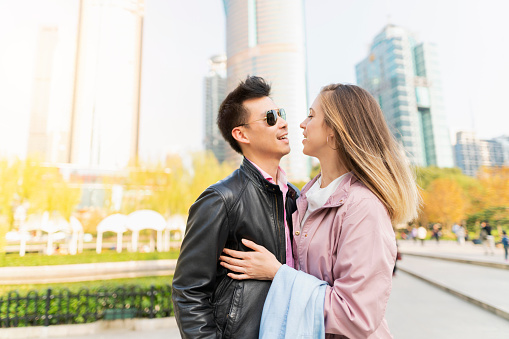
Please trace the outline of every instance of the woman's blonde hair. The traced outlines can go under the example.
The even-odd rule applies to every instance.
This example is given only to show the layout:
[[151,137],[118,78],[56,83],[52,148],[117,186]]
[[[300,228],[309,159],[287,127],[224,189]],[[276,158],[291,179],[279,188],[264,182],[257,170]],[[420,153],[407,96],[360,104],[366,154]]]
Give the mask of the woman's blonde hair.
[[332,84],[322,88],[320,94],[321,104],[325,117],[325,122],[335,133],[335,145],[331,145],[338,151],[341,163],[371,190],[380,200],[386,208],[393,224],[406,222],[416,218],[421,199],[416,183],[414,174],[403,150],[389,130],[380,107],[374,98],[366,90],[354,85]]

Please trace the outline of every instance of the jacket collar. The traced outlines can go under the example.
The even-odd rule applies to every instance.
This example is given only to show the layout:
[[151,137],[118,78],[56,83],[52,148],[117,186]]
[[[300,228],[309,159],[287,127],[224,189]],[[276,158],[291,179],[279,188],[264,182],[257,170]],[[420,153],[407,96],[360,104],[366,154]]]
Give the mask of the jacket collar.
[[[280,190],[278,185],[271,183],[263,177],[263,176],[260,172],[248,159],[244,157],[241,165],[240,166],[240,170],[244,172],[251,181],[257,186],[262,189],[272,192],[276,192]],[[295,200],[297,193],[290,183],[288,181],[288,191],[287,196]]]
[[[329,198],[322,208],[337,207],[343,204],[346,200],[349,194],[351,185],[358,180],[352,172],[348,172],[335,191]],[[306,195],[309,190],[322,174],[320,173],[312,180],[302,189],[299,201],[301,201],[302,206],[307,206],[307,199]]]

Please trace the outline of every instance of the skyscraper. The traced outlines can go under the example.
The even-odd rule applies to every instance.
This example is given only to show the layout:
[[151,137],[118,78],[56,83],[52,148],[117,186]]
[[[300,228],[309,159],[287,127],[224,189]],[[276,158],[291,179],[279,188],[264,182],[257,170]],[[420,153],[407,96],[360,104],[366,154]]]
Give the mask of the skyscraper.
[[123,167],[138,156],[140,90],[144,0],[80,0],[78,39],[76,57],[76,71],[69,143],[70,149],[68,161],[77,165],[117,168]]
[[454,147],[455,159],[456,166],[462,170],[464,174],[471,176],[475,176],[481,166],[490,167],[503,166],[505,161],[503,140],[504,142],[504,137],[487,140],[481,140],[476,138],[475,133],[471,132],[461,131],[456,133],[456,143]]
[[504,161],[504,166],[509,166],[509,135],[502,135],[504,136],[500,136],[493,139],[494,140],[500,144],[502,148],[503,157]]
[[226,55],[218,55],[213,57],[209,60],[210,70],[204,80],[204,145],[206,150],[212,151],[220,163],[226,160],[236,160],[237,154],[224,139],[221,134],[217,125],[217,114],[220,106],[226,95]]
[[404,28],[388,24],[374,39],[368,56],[356,65],[356,75],[358,84],[369,91],[377,100],[393,133],[406,150],[412,162],[417,165],[424,166],[453,167],[452,147],[450,142],[443,103],[441,84],[436,47],[432,44],[419,42]]
[[39,30],[35,59],[34,80],[32,90],[32,95],[27,152],[27,156],[37,156],[43,161],[50,161],[52,143],[48,129],[51,83],[51,77],[53,69],[54,56],[58,38],[58,28],[51,26],[42,26]]
[[296,181],[309,180],[310,163],[308,158],[302,153],[302,135],[298,124],[307,116],[306,63],[303,4],[301,0],[282,0],[278,1],[260,0],[223,0],[226,14],[227,52],[227,92],[233,90],[241,80],[245,80],[248,75],[260,76],[272,84],[272,97],[275,103],[286,110],[290,141],[291,153],[283,158],[281,164],[287,173],[289,179]]

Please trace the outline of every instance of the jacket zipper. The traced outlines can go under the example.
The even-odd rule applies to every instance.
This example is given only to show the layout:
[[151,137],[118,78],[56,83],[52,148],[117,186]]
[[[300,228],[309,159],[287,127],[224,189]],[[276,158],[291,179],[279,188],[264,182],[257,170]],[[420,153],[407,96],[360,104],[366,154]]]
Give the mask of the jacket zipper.
[[[279,212],[277,200],[277,194],[274,194],[275,198],[276,206],[276,221],[277,237],[277,242],[280,243],[280,234],[279,217]],[[281,262],[281,251],[280,247],[278,252],[279,259]]]
[[[281,231],[281,227],[279,223],[279,206],[277,202],[278,201],[277,194],[275,194],[276,208],[277,225],[278,239],[278,243],[280,244],[280,248],[279,257],[280,262],[284,262],[282,261],[284,260],[286,264],[286,258],[283,254],[283,250],[284,248],[284,253],[286,253],[286,236],[283,236],[283,242],[281,242],[281,235],[280,237]],[[284,227],[284,219],[283,222],[283,231],[285,231]],[[283,215],[284,217],[284,212]]]

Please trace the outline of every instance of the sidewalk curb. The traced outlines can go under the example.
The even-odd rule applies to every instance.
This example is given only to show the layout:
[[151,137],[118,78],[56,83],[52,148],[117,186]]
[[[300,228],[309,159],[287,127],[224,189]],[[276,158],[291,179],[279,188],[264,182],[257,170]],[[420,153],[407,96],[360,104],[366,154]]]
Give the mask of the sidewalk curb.
[[175,259],[161,259],[159,260],[148,260],[95,263],[58,265],[32,266],[0,267],[0,284],[4,285],[19,284],[43,284],[100,280],[141,277],[146,276],[169,275],[173,274],[177,260]]
[[83,324],[42,326],[34,326],[11,328],[0,328],[0,339],[34,339],[56,337],[64,337],[80,335],[87,335],[104,334],[111,330],[115,330],[146,331],[151,330],[177,327],[176,321],[174,317],[168,317],[164,318],[150,319],[140,318],[134,319],[114,320],[108,321],[102,320],[92,323]]
[[444,291],[461,299],[479,307],[504,319],[509,321],[509,312],[500,309],[484,302],[480,300],[464,294],[439,283],[409,270],[398,266],[398,270],[400,270],[412,276],[413,277],[425,282]]
[[478,260],[464,259],[453,257],[441,256],[437,255],[425,254],[411,252],[401,251],[402,254],[411,256],[427,258],[435,259],[440,260],[449,261],[468,264],[481,266],[494,268],[501,269],[509,270],[509,264],[489,262],[479,261]]

